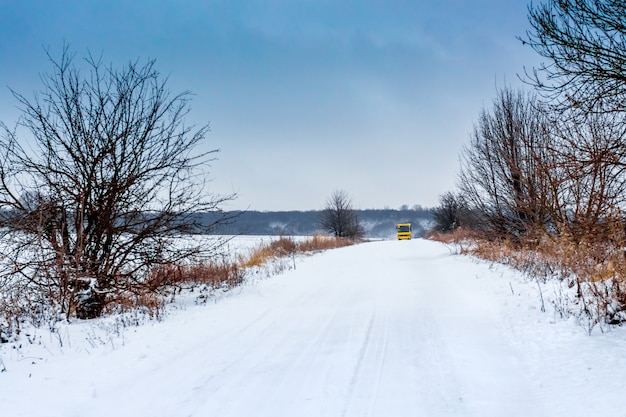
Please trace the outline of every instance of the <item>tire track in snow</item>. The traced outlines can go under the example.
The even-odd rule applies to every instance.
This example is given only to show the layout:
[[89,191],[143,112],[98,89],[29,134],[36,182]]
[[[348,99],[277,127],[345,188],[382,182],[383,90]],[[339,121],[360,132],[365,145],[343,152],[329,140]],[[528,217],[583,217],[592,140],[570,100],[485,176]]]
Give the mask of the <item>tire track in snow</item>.
[[370,345],[370,340],[376,316],[374,312],[370,318],[365,335],[363,339],[354,369],[352,372],[352,377],[350,383],[349,390],[344,409],[342,413],[342,417],[347,416],[355,393],[357,383],[359,376],[360,370],[362,366],[368,349]]
[[[260,283],[251,290],[206,308],[203,314],[193,315],[179,328],[163,325],[167,330],[167,338],[180,341],[156,346],[153,341],[145,349],[150,356],[147,364],[134,374],[119,372],[125,379],[94,375],[99,396],[83,400],[73,412],[64,415],[180,417],[184,416],[257,417],[367,417],[460,416],[479,417],[547,415],[540,404],[535,407],[522,404],[537,398],[536,391],[522,376],[524,371],[512,356],[511,346],[494,325],[500,320],[487,306],[476,305],[476,299],[489,304],[491,299],[478,292],[474,275],[459,274],[459,262],[471,263],[467,259],[446,257],[446,248],[429,242],[411,241],[372,243],[331,251],[302,263],[296,270]],[[98,366],[115,368],[115,363],[110,361]],[[136,387],[141,387],[142,396],[136,397]]]
[[[350,388],[345,403],[343,411],[341,415],[344,417],[351,415],[360,416],[369,416],[374,415],[376,405],[380,389],[385,361],[387,356],[388,340],[389,330],[387,320],[383,320],[382,330],[378,330],[379,322],[376,311],[374,311],[369,319],[367,330],[362,342],[350,383]],[[371,380],[368,375],[373,376]]]

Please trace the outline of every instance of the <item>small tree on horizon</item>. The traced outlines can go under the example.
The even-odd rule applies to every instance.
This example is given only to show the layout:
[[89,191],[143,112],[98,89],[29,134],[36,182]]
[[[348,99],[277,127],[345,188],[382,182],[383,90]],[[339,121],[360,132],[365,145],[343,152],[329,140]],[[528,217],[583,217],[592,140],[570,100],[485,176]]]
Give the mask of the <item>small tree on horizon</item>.
[[334,236],[340,238],[358,239],[364,237],[364,231],[357,212],[352,208],[352,198],[344,190],[335,190],[327,200],[325,208],[321,213],[320,222],[320,228],[325,231],[330,233]]

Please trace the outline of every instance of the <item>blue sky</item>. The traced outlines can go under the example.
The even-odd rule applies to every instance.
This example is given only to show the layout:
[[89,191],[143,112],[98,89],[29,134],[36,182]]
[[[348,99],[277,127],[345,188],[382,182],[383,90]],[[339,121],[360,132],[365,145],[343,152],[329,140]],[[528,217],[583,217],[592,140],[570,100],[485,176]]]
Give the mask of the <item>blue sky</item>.
[[537,55],[515,38],[528,30],[526,0],[347,0],[239,0],[221,1],[182,0],[176,1],[0,0],[0,120],[12,126],[19,114],[8,87],[28,96],[41,87],[40,74],[51,70],[43,48],[58,52],[65,41],[81,57],[89,51],[103,54],[104,60],[119,66],[136,59],[156,58],[159,71],[169,77],[168,87],[174,93],[190,89],[194,94],[189,121],[212,126],[202,147],[221,150],[212,165],[210,188],[218,194],[238,193],[238,198],[224,209],[281,210],[320,209],[333,190],[342,189],[351,194],[357,209],[438,204],[438,196],[455,188],[459,154],[482,107],[490,105],[498,86],[521,85],[516,75],[538,63]]

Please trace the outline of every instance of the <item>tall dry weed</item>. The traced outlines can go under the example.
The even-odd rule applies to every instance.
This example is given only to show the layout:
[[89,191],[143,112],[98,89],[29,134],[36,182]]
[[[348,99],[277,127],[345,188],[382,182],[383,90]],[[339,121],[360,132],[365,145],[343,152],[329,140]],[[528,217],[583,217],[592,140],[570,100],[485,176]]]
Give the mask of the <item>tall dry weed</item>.
[[[353,240],[318,235],[304,239],[296,239],[288,237],[281,237],[266,243],[261,243],[247,254],[234,261],[230,261],[226,258],[209,262],[192,264],[172,263],[156,267],[141,281],[141,285],[134,286],[131,290],[123,288],[111,289],[107,295],[107,303],[104,308],[104,315],[119,314],[124,315],[123,325],[137,325],[148,319],[159,319],[163,316],[167,303],[173,301],[175,296],[183,290],[198,291],[197,302],[205,302],[215,290],[228,290],[243,283],[249,268],[266,268],[269,275],[283,272],[290,265],[295,265],[295,256],[355,244]],[[0,344],[14,339],[20,330],[20,323],[27,322],[37,327],[48,324],[53,327],[59,320],[50,301],[32,298],[26,290],[10,291],[4,288],[0,295]]]
[[[492,239],[482,234],[458,230],[447,234],[431,234],[428,238],[461,247],[457,253],[469,254],[488,261],[507,265],[542,283],[553,281],[558,289],[553,302],[556,311],[563,316],[577,316],[589,332],[598,324],[602,329],[605,324],[615,325],[626,321],[626,244],[620,227],[605,229],[604,233],[591,236],[584,240],[576,239],[564,233],[557,237],[546,233],[522,239]],[[564,294],[569,291],[574,294],[570,297]]]
[[290,237],[282,237],[268,243],[261,243],[255,247],[246,255],[241,256],[239,260],[239,265],[244,268],[257,267],[265,264],[274,259],[320,251],[338,248],[354,244],[357,241],[351,239],[339,238],[316,234],[309,238],[301,240],[296,240]]

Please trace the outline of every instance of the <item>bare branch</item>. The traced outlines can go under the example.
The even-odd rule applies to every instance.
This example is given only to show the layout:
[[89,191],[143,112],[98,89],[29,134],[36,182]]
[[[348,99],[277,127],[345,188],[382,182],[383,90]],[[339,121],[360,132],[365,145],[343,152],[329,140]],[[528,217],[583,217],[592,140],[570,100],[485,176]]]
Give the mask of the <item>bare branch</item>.
[[[212,254],[220,244],[215,240],[201,239],[199,234],[211,231],[217,224],[204,225],[192,221],[198,212],[219,212],[219,205],[235,196],[214,196],[204,188],[208,165],[217,150],[197,151],[209,130],[208,125],[196,126],[187,124],[190,92],[171,95],[156,69],[154,59],[142,64],[136,60],[121,68],[104,65],[102,59],[89,54],[80,67],[66,45],[57,61],[48,53],[53,72],[42,76],[43,89],[31,99],[14,92],[23,112],[20,124],[33,138],[37,152],[29,152],[19,145],[24,139],[5,127],[0,143],[0,225],[16,247],[12,263],[36,285],[59,288],[56,297],[64,313],[87,317],[99,316],[104,305],[123,291],[142,281],[155,265]],[[198,234],[194,245],[181,246],[176,243],[176,237]],[[24,251],[29,251],[37,261],[25,261]]]

